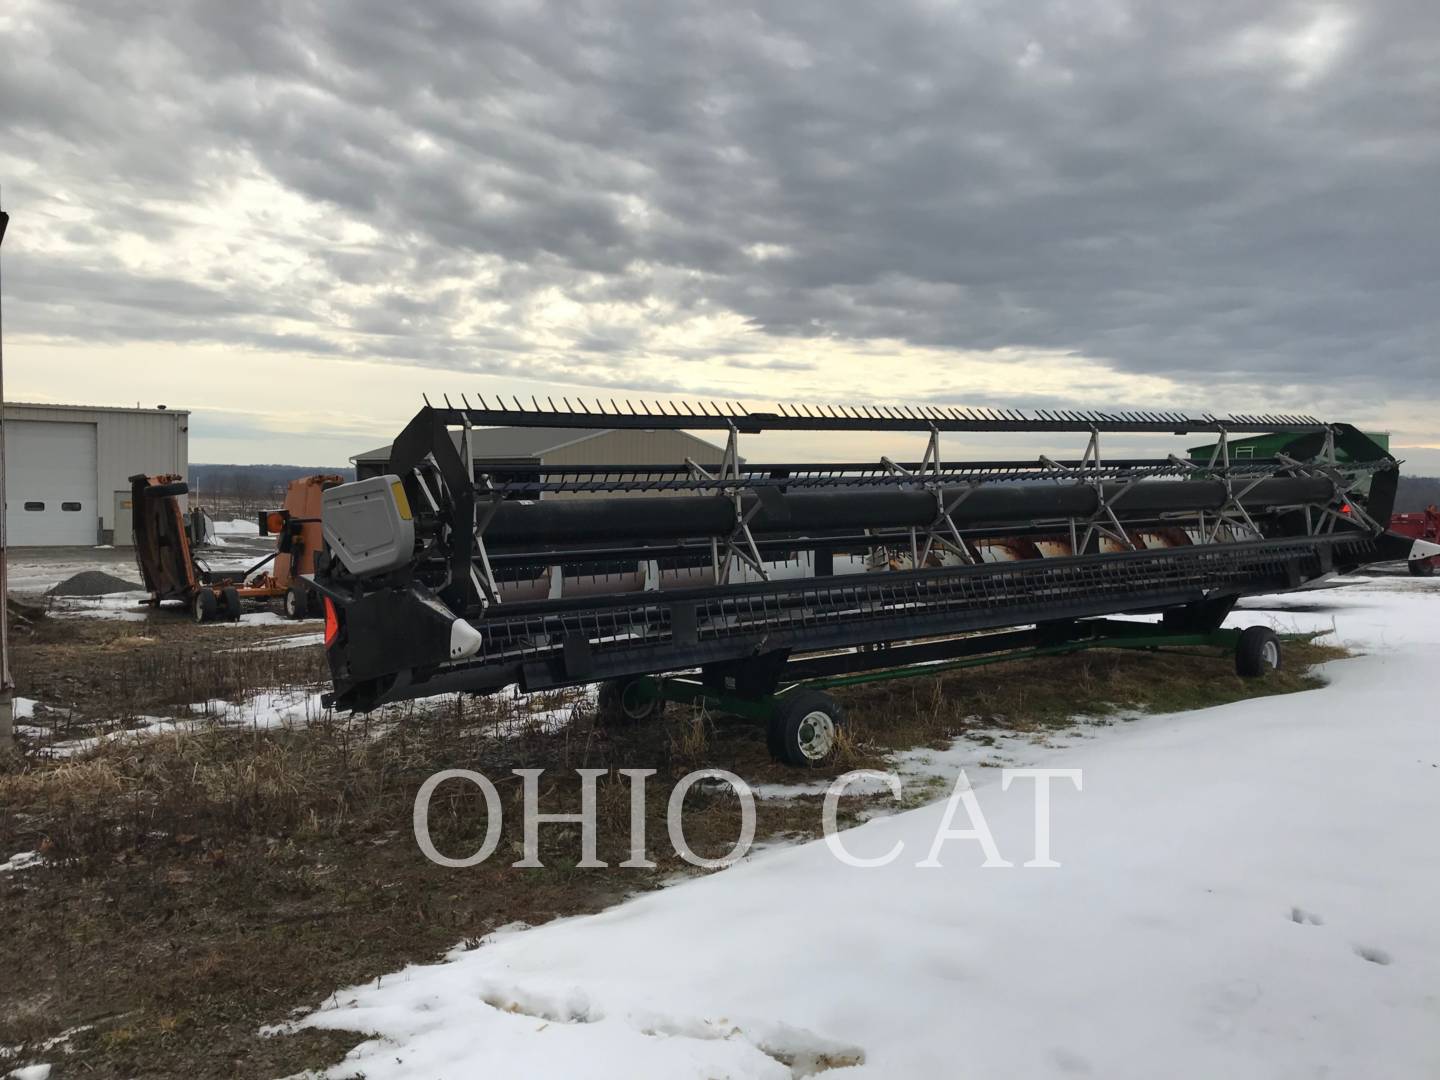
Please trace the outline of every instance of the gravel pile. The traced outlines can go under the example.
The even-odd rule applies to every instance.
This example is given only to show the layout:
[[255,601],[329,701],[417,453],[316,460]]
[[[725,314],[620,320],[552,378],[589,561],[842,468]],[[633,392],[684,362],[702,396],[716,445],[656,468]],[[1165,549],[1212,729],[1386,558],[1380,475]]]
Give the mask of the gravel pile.
[[136,582],[128,581],[104,572],[91,570],[76,574],[48,590],[47,595],[88,597],[143,590],[144,586]]

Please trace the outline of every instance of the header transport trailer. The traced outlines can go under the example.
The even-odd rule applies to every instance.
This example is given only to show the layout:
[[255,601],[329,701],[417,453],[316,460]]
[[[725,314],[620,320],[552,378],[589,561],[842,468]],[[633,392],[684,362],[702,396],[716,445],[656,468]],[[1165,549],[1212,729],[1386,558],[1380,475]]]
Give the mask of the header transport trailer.
[[[1239,673],[1255,676],[1280,663],[1279,642],[1269,628],[1220,629],[1238,596],[1289,589],[1370,563],[1412,557],[1415,540],[1387,532],[1398,472],[1396,460],[1354,427],[1308,417],[917,407],[781,407],[761,414],[733,405],[636,407],[611,401],[547,407],[447,401],[421,410],[393,443],[388,473],[326,490],[321,517],[327,550],[318,557],[313,582],[326,601],[326,644],[337,707],[364,710],[387,702],[450,692],[530,691],[600,682],[602,711],[635,719],[654,714],[666,700],[694,701],[767,721],[774,755],[800,765],[825,759],[843,715],[826,690],[848,683],[927,672],[1008,656],[1106,646],[1217,645],[1234,651]],[[721,461],[635,466],[568,466],[510,471],[474,462],[469,443],[473,427],[502,426],[717,430],[727,437]],[[753,463],[740,456],[742,436],[775,431],[885,434],[912,443],[918,459],[836,463]],[[945,435],[1019,432],[1084,446],[1078,458],[954,461],[941,453]],[[1101,443],[1113,434],[1218,434],[1211,459],[1104,457]],[[1292,452],[1265,459],[1231,460],[1230,434],[1285,432]],[[1159,624],[1104,619],[1131,613],[1164,613]]]

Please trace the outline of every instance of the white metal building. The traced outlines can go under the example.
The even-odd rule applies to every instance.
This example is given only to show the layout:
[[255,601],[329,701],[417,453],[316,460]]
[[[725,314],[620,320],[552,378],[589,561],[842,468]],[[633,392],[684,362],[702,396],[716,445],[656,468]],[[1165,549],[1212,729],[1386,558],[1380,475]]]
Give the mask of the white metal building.
[[138,473],[187,475],[189,412],[185,410],[5,403],[3,415],[6,479],[6,541],[9,546],[95,545],[99,543],[131,544],[130,476]]

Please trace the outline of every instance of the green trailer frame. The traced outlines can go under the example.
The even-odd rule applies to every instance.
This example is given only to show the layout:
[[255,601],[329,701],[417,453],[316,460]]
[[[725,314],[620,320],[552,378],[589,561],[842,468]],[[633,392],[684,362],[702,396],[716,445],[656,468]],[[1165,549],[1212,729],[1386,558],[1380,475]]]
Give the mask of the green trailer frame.
[[[973,635],[892,650],[899,655],[921,648],[930,653],[950,645],[965,655],[787,679],[782,668],[774,692],[747,692],[734,687],[709,683],[690,675],[649,675],[611,682],[602,687],[601,708],[636,721],[657,714],[665,703],[701,705],[712,711],[764,722],[768,725],[771,752],[779,759],[801,767],[821,763],[833,748],[834,731],[843,721],[843,712],[828,692],[847,687],[935,675],[1002,662],[1072,654],[1097,649],[1162,650],[1206,648],[1234,656],[1238,676],[1256,678],[1281,666],[1280,641],[1306,639],[1306,634],[1278,635],[1268,627],[1202,628],[1111,619],[1090,619],[1062,627]],[[840,654],[832,658],[846,662],[856,654]],[[806,671],[807,661],[797,661],[795,667]],[[883,663],[884,649],[874,659]]]

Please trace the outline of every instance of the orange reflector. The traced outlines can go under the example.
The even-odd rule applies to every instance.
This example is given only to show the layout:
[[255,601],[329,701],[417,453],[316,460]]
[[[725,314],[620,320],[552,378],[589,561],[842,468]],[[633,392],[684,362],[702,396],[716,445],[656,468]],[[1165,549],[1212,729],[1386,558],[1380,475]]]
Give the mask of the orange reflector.
[[1350,504],[1348,502],[1341,505],[1340,512],[1343,514],[1350,514],[1352,511]]
[[327,650],[332,646],[339,632],[338,618],[333,601],[328,596],[324,598],[324,613],[325,617],[324,630],[324,645]]
[[267,532],[271,534],[279,534],[283,529],[287,515],[284,511],[275,510],[267,512]]

